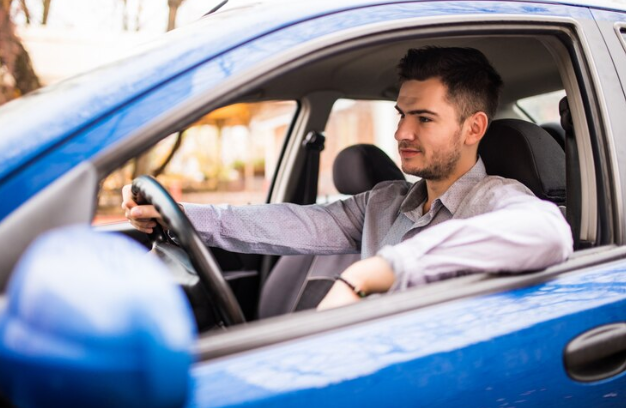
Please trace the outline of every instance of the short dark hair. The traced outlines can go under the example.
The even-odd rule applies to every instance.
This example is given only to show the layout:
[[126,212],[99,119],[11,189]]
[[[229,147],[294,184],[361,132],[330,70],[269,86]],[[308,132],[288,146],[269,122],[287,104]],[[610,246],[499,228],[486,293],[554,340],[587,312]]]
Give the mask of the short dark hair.
[[485,112],[491,122],[497,109],[502,80],[483,53],[473,48],[441,47],[428,46],[417,49],[409,49],[398,65],[398,71],[400,84],[410,80],[422,81],[433,78],[439,78],[447,88],[447,99],[458,108],[460,123],[473,114],[480,111]]

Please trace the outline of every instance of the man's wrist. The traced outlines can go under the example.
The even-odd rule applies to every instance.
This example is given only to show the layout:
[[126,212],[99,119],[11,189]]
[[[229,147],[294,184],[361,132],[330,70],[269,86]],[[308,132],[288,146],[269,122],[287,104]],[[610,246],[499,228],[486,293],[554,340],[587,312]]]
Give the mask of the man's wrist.
[[361,291],[368,295],[375,293],[382,293],[387,292],[395,280],[395,276],[391,267],[390,263],[381,257],[376,256],[353,264],[343,272],[341,276]]
[[345,278],[341,276],[337,276],[335,281],[338,281],[344,284],[352,290],[359,298],[363,298],[367,296],[366,292],[364,291],[359,287],[355,285],[351,282]]

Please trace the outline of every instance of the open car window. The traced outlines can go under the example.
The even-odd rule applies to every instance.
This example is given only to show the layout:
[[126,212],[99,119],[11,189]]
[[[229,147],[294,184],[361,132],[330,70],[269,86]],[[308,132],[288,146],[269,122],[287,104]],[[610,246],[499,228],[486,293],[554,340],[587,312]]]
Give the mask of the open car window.
[[296,101],[270,101],[254,103],[238,103],[215,110],[185,129],[170,135],[141,155],[130,160],[122,167],[105,178],[100,191],[97,211],[92,224],[96,225],[125,220],[121,205],[121,189],[139,175],[146,174],[153,176],[170,192],[176,201],[209,204],[219,204],[226,203],[234,205],[259,204],[266,202],[268,193],[286,135],[296,113],[297,105]]

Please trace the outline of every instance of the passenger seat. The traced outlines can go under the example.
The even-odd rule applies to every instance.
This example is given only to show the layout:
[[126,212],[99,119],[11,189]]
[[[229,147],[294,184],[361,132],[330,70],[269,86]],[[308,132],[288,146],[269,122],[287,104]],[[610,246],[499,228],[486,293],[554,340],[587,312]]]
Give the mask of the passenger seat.
[[556,140],[547,132],[536,124],[516,119],[501,119],[492,121],[479,146],[479,153],[485,165],[487,174],[516,179],[527,187],[540,199],[550,201],[561,207],[566,204],[566,173],[565,153]]
[[[334,278],[349,266],[360,259],[360,254],[347,254],[343,255],[308,255],[282,256],[270,274],[262,289],[259,301],[258,318],[265,318],[316,307],[334,283]],[[352,145],[341,151],[335,160],[333,168],[333,180],[338,191],[343,194],[354,195],[370,190],[379,182],[393,180],[405,180],[404,175],[392,160],[376,146],[367,144]]]

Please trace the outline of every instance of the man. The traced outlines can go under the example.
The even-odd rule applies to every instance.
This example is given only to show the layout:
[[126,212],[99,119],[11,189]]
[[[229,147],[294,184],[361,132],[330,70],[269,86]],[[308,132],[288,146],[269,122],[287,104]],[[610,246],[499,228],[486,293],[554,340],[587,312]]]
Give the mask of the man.
[[[237,207],[219,207],[184,204],[185,211],[207,244],[241,252],[284,254],[306,253],[323,254],[361,252],[363,260],[354,264],[343,272],[319,306],[324,309],[356,302],[364,295],[392,291],[473,272],[519,271],[541,269],[564,260],[573,252],[570,228],[555,205],[538,199],[518,181],[486,175],[484,166],[477,153],[478,145],[495,113],[502,81],[483,54],[474,49],[428,47],[409,50],[399,64],[400,90],[396,107],[400,117],[395,135],[404,172],[422,178],[415,184],[399,181],[380,183],[370,191],[345,200],[325,205],[300,206],[289,204]],[[126,186],[123,192],[126,215],[135,228],[150,233],[159,216],[152,206],[138,206],[131,200],[130,187]]]

